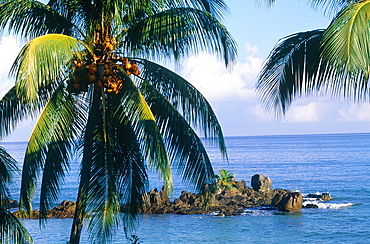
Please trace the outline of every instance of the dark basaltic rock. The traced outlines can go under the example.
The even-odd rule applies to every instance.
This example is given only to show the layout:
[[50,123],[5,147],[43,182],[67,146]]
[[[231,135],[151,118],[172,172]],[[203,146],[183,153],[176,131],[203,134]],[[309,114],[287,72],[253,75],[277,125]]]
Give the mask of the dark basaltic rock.
[[262,174],[256,174],[252,176],[251,181],[251,185],[252,187],[255,191],[259,191],[264,192],[269,191],[270,187],[272,186],[272,182],[269,177],[266,177]]
[[[68,201],[64,200],[60,205],[53,208],[54,209],[47,210],[46,215],[47,218],[73,218],[76,206],[76,203],[72,201]],[[36,210],[34,210],[33,212],[32,210],[31,218],[34,219],[39,219],[40,217],[40,211]],[[19,211],[16,211],[13,213],[16,217],[20,217],[20,215]]]
[[320,193],[316,193],[314,194],[309,194],[305,197],[310,198],[314,198],[319,199],[324,201],[328,201],[332,199],[329,193],[325,193],[319,194]]
[[285,193],[280,193],[276,194],[272,201],[272,206],[273,206],[277,207],[279,211],[290,212],[298,212],[301,210],[303,201],[303,197],[301,193],[299,192],[287,192]]
[[[157,190],[154,189],[147,193],[143,194],[143,207],[141,208],[141,212],[148,213],[162,213],[185,214],[201,214],[214,212],[218,212],[223,216],[239,214],[244,211],[243,209],[251,207],[258,207],[265,206],[270,209],[272,200],[277,193],[284,194],[290,191],[279,189],[271,189],[264,191],[258,191],[246,186],[246,181],[236,181],[233,188],[227,189],[213,188],[211,184],[205,186],[209,193],[197,194],[185,191],[182,191],[180,196],[172,202],[168,201],[160,207],[157,203],[160,201],[154,201],[154,198],[148,197],[153,194],[157,195]],[[167,199],[167,195],[164,194],[162,197]]]
[[304,208],[318,208],[318,205],[311,203],[304,205]]

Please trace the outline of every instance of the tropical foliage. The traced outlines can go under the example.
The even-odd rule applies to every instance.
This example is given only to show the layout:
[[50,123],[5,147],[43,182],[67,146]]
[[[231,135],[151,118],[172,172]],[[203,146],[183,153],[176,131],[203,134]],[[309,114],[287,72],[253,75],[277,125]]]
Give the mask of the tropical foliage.
[[22,224],[7,208],[8,199],[9,195],[9,190],[7,186],[11,181],[14,175],[18,170],[16,165],[16,161],[7,153],[3,147],[0,147],[0,243],[33,243],[32,239],[27,231]]
[[326,13],[337,13],[327,29],[309,31],[293,34],[280,40],[271,52],[260,74],[257,85],[258,94],[267,108],[274,110],[277,114],[286,112],[292,101],[298,96],[323,93],[329,90],[335,95],[341,95],[355,101],[369,101],[369,96],[370,48],[370,21],[370,1],[311,1],[315,7],[323,7]]
[[235,177],[233,172],[232,174],[229,170],[219,169],[219,174],[217,174],[214,176],[217,180],[216,185],[218,188],[225,189],[231,189],[234,187],[235,183]]
[[91,241],[108,242],[119,225],[122,205],[124,210],[123,221],[126,229],[131,228],[141,201],[141,194],[147,189],[147,169],[155,169],[168,187],[172,188],[172,177],[171,168],[179,172],[185,180],[193,182],[199,190],[206,183],[212,183],[214,173],[205,149],[197,133],[212,138],[219,146],[221,152],[226,158],[226,150],[220,125],[209,103],[191,84],[175,73],[151,60],[177,60],[203,50],[216,54],[228,65],[235,59],[236,45],[229,33],[219,20],[228,8],[222,0],[123,1],[119,0],[51,0],[47,3],[30,0],[0,0],[0,28],[29,41],[23,47],[13,65],[11,72],[16,79],[16,85],[3,97],[4,112],[1,117],[1,126],[8,134],[23,118],[38,115],[38,119],[29,140],[24,161],[22,175],[20,207],[27,217],[32,211],[31,201],[35,193],[37,184],[41,184],[40,199],[41,216],[46,219],[46,212],[56,201],[71,159],[71,152],[78,152],[81,159],[81,169],[76,211],[71,233],[70,243],[78,243],[85,217],[90,216],[87,220]]

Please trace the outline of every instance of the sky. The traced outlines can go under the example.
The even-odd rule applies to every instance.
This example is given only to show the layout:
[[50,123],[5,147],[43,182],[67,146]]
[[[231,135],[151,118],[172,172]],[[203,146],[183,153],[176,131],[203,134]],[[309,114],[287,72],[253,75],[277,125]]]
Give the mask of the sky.
[[[225,0],[230,10],[223,22],[238,44],[238,58],[232,70],[225,69],[224,63],[211,54],[204,53],[184,59],[178,66],[172,68],[190,82],[208,99],[218,118],[225,136],[285,135],[290,134],[362,133],[370,131],[370,104],[359,104],[328,96],[322,97],[304,97],[296,99],[284,117],[277,119],[263,108],[255,93],[255,86],[259,72],[269,53],[279,39],[294,33],[310,30],[326,28],[330,24],[331,16],[325,16],[318,10],[314,10],[306,1],[280,0],[270,9],[260,6],[253,0]],[[0,61],[0,98],[14,84],[13,80],[8,78],[8,72],[22,45],[10,36],[4,36],[0,42],[0,52],[3,57]],[[3,140],[7,141],[26,141],[32,131],[33,121],[24,121],[12,135]]]

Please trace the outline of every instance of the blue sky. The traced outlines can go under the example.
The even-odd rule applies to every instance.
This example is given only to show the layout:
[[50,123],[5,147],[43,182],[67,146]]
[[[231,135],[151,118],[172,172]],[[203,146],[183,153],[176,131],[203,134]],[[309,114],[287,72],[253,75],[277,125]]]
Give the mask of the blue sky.
[[[198,88],[210,102],[216,113],[226,136],[239,136],[285,134],[346,133],[359,132],[369,132],[370,118],[370,104],[357,104],[338,99],[334,99],[329,96],[323,97],[306,97],[297,99],[292,105],[285,117],[278,120],[264,110],[256,97],[254,89],[256,78],[263,64],[269,53],[279,39],[291,34],[298,32],[328,27],[331,17],[325,17],[318,11],[313,10],[306,1],[279,0],[271,9],[257,6],[256,1],[240,0],[226,0],[231,12],[223,21],[239,45],[239,54],[237,62],[232,70],[228,71],[216,57],[205,53],[187,59],[174,69]],[[7,79],[7,74],[20,47],[12,37],[4,37],[0,43],[0,51],[4,57],[0,62],[0,97],[11,87],[14,81]],[[26,121],[19,126],[15,133],[5,140],[9,141],[22,141],[27,140],[32,128],[33,121]]]

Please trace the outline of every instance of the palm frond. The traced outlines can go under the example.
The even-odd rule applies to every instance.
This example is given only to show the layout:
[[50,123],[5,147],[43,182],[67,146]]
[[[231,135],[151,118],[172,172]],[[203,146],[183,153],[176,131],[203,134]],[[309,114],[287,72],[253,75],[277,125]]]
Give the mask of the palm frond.
[[37,94],[40,88],[41,87],[45,87],[58,80],[57,77],[63,77],[67,62],[72,59],[75,55],[80,55],[81,46],[79,41],[69,36],[58,34],[48,34],[37,38],[36,38],[26,44],[21,50],[12,67],[11,73],[16,75],[16,86],[18,95],[22,98],[22,102],[28,102],[35,103],[37,99]]
[[88,143],[93,146],[91,154],[91,165],[88,196],[87,194],[88,203],[86,209],[91,215],[88,227],[90,232],[90,237],[94,240],[98,240],[102,243],[108,242],[111,238],[113,233],[117,230],[120,218],[120,202],[116,187],[116,172],[113,166],[113,161],[112,154],[108,153],[112,151],[114,142],[111,133],[107,128],[110,128],[109,119],[109,112],[105,106],[105,99],[103,99],[99,108],[99,112],[100,118],[94,118],[96,121],[96,127],[92,134],[88,136],[94,140]]
[[16,218],[12,213],[5,209],[4,209],[2,205],[0,205],[0,242],[3,243],[13,243],[26,244],[33,243],[32,237],[30,235],[26,229],[22,224],[19,219]]
[[184,180],[189,181],[195,185],[198,190],[201,190],[205,183],[213,183],[214,172],[209,158],[201,140],[185,119],[165,97],[156,90],[156,88],[148,83],[143,83],[140,89],[143,93],[153,113],[160,128],[163,138],[165,138],[166,146],[170,156],[171,162],[177,170],[182,176]]
[[0,204],[1,206],[3,200],[8,197],[9,193],[8,189],[7,184],[11,182],[12,179],[14,174],[18,169],[16,160],[2,147],[0,147]]
[[32,238],[19,220],[10,212],[6,208],[3,204],[8,198],[9,194],[8,185],[13,178],[14,174],[18,171],[17,164],[16,160],[12,158],[10,154],[8,154],[4,148],[0,146],[0,243],[33,243]]
[[[118,123],[114,112],[120,109],[115,106],[121,107],[121,96],[107,97],[107,120],[108,126],[107,135],[108,141],[104,142],[103,128],[101,128],[102,123],[97,124],[97,126],[92,137],[96,139],[89,144],[95,145],[92,151],[92,162],[89,192],[87,198],[90,202],[87,206],[87,210],[91,215],[88,225],[91,239],[104,243],[110,240],[113,233],[117,230],[120,217],[121,206],[124,206],[124,223],[126,231],[131,228],[141,202],[141,194],[145,192],[147,177],[142,151],[134,128],[128,121]],[[108,146],[109,155],[105,153]]]
[[115,138],[115,143],[113,153],[115,171],[117,176],[117,190],[120,196],[121,206],[123,206],[123,221],[126,231],[130,231],[134,225],[134,221],[138,212],[138,210],[142,203],[142,194],[147,191],[148,183],[148,177],[144,159],[141,148],[140,142],[136,136],[134,128],[128,123],[121,123],[118,125],[114,134]]
[[15,86],[13,86],[5,95],[0,101],[0,139],[10,134],[14,129],[19,122],[25,118],[32,115],[32,109],[28,105],[21,103],[16,94]]
[[310,0],[307,2],[311,3],[312,7],[315,9],[323,9],[324,13],[328,15],[334,15],[341,11],[343,9],[358,1],[358,0],[314,0]]
[[169,2],[170,6],[172,3],[176,7],[188,7],[197,9],[208,12],[213,16],[218,19],[222,19],[224,15],[228,12],[228,8],[226,4],[223,0],[197,0],[193,1],[182,0],[178,1],[175,1],[175,3],[172,2],[174,1],[169,1],[170,3]]
[[134,60],[139,64],[141,72],[138,83],[140,79],[144,80],[155,87],[182,115],[188,122],[203,134],[207,138],[209,137],[217,143],[224,158],[227,158],[227,151],[221,127],[211,106],[202,94],[192,85],[182,77],[162,66],[147,60],[135,58]]
[[224,60],[225,64],[228,65],[235,61],[237,48],[235,42],[228,31],[218,20],[211,16],[208,12],[190,8],[174,8],[151,16],[133,26],[127,31],[127,35],[123,37],[121,44],[123,49],[128,56],[138,56],[157,59],[173,57],[177,60],[190,55],[196,54],[200,51],[208,51],[217,55]]
[[43,217],[45,217],[46,212],[49,208],[51,203],[57,199],[57,195],[59,191],[60,184],[68,167],[68,161],[70,154],[70,148],[76,136],[84,125],[84,118],[86,111],[82,102],[78,103],[75,98],[65,92],[62,85],[52,96],[42,112],[34,128],[27,146],[22,173],[21,196],[21,209],[25,210],[29,213],[31,210],[31,204],[30,202],[35,190],[40,170],[44,170],[41,187],[40,208]]
[[370,27],[368,14],[370,10],[370,1],[362,1],[351,5],[338,14],[327,29],[323,38],[323,58],[325,59],[340,70],[346,69],[348,73],[356,74],[360,72],[364,73],[366,79],[368,79],[370,74],[370,62],[369,58],[370,54]]
[[124,73],[122,73],[123,81],[123,86],[124,88],[119,95],[121,100],[121,106],[118,106],[114,113],[117,123],[123,123],[129,121],[135,130],[139,139],[145,159],[148,161],[150,167],[156,169],[164,181],[165,185],[172,189],[172,176],[170,166],[170,164],[164,143],[154,117],[148,105],[140,92],[129,77]]
[[324,30],[314,30],[311,31],[294,34],[280,40],[271,52],[259,76],[256,86],[259,97],[267,108],[273,110],[278,116],[281,112],[284,114],[290,105],[295,96],[308,95],[318,91],[325,85],[329,85],[335,81],[340,81],[344,77],[340,75],[320,57],[320,46],[324,34]]
[[60,13],[49,6],[40,1],[28,0],[8,0],[0,2],[0,30],[4,30],[7,29],[20,36],[33,38],[50,33],[58,33],[70,35],[73,25],[68,16],[64,16]]

